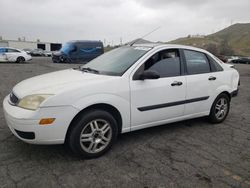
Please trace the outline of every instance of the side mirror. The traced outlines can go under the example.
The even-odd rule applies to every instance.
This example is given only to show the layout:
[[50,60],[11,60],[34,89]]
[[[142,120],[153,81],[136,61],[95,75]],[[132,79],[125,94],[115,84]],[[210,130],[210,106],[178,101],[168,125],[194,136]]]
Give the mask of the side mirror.
[[152,79],[159,79],[160,77],[159,73],[158,73],[155,71],[147,70],[143,72],[144,73],[139,74],[139,80]]

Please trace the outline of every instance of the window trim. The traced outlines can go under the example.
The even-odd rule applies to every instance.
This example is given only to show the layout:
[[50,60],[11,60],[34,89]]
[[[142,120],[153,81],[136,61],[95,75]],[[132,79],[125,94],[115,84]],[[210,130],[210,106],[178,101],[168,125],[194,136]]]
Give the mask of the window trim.
[[179,53],[180,67],[180,75],[176,76],[161,77],[158,79],[157,80],[161,79],[174,77],[185,76],[185,69],[184,60],[182,56],[181,51],[179,48],[168,48],[164,49],[159,49],[159,50],[155,52],[151,55],[145,60],[143,62],[137,69],[134,73],[132,77],[133,82],[134,81],[138,81],[139,80],[138,78],[138,74],[140,73],[138,73],[142,66],[144,66],[145,62],[150,58],[156,54],[162,51],[166,51],[167,50],[172,51],[170,50],[175,50]]
[[[224,71],[223,67],[216,61],[218,60],[216,60],[210,55],[208,54],[204,54],[206,55],[208,60],[210,64],[210,67],[211,71],[209,72],[219,72]],[[211,62],[211,58],[215,63],[217,63],[221,70],[217,70],[213,71],[212,68],[212,66],[213,62]]]
[[[17,49],[7,48],[6,47],[7,51],[6,53],[16,53],[20,53],[22,52]],[[12,52],[11,51],[9,52],[9,50],[12,50]]]

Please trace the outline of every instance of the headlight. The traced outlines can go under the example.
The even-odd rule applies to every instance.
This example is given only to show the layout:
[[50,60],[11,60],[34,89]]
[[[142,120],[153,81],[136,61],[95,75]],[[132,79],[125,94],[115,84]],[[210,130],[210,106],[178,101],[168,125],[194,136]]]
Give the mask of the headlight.
[[41,103],[49,97],[52,95],[29,95],[21,99],[17,106],[19,106],[19,107],[31,110],[35,110],[39,107]]

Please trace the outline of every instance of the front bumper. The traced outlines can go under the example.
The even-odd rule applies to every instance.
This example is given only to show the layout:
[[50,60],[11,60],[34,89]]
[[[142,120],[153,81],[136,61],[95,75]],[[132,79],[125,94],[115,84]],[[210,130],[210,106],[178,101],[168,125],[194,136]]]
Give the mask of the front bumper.
[[[28,110],[15,106],[11,105],[8,100],[9,96],[4,99],[3,104],[4,114],[7,124],[11,131],[16,137],[25,142],[35,144],[60,144],[64,143],[67,131],[71,121],[79,111],[71,106],[49,107],[44,108],[40,108],[35,111]],[[44,118],[57,118],[52,124],[44,126],[45,125],[39,125],[39,121]]]

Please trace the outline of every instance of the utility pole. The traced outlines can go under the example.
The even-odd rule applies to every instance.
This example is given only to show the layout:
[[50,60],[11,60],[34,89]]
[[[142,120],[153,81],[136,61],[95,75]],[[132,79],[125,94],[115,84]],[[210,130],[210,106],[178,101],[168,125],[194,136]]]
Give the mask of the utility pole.
[[120,45],[122,45],[122,37],[120,37]]
[[106,39],[104,37],[104,46],[106,46]]

